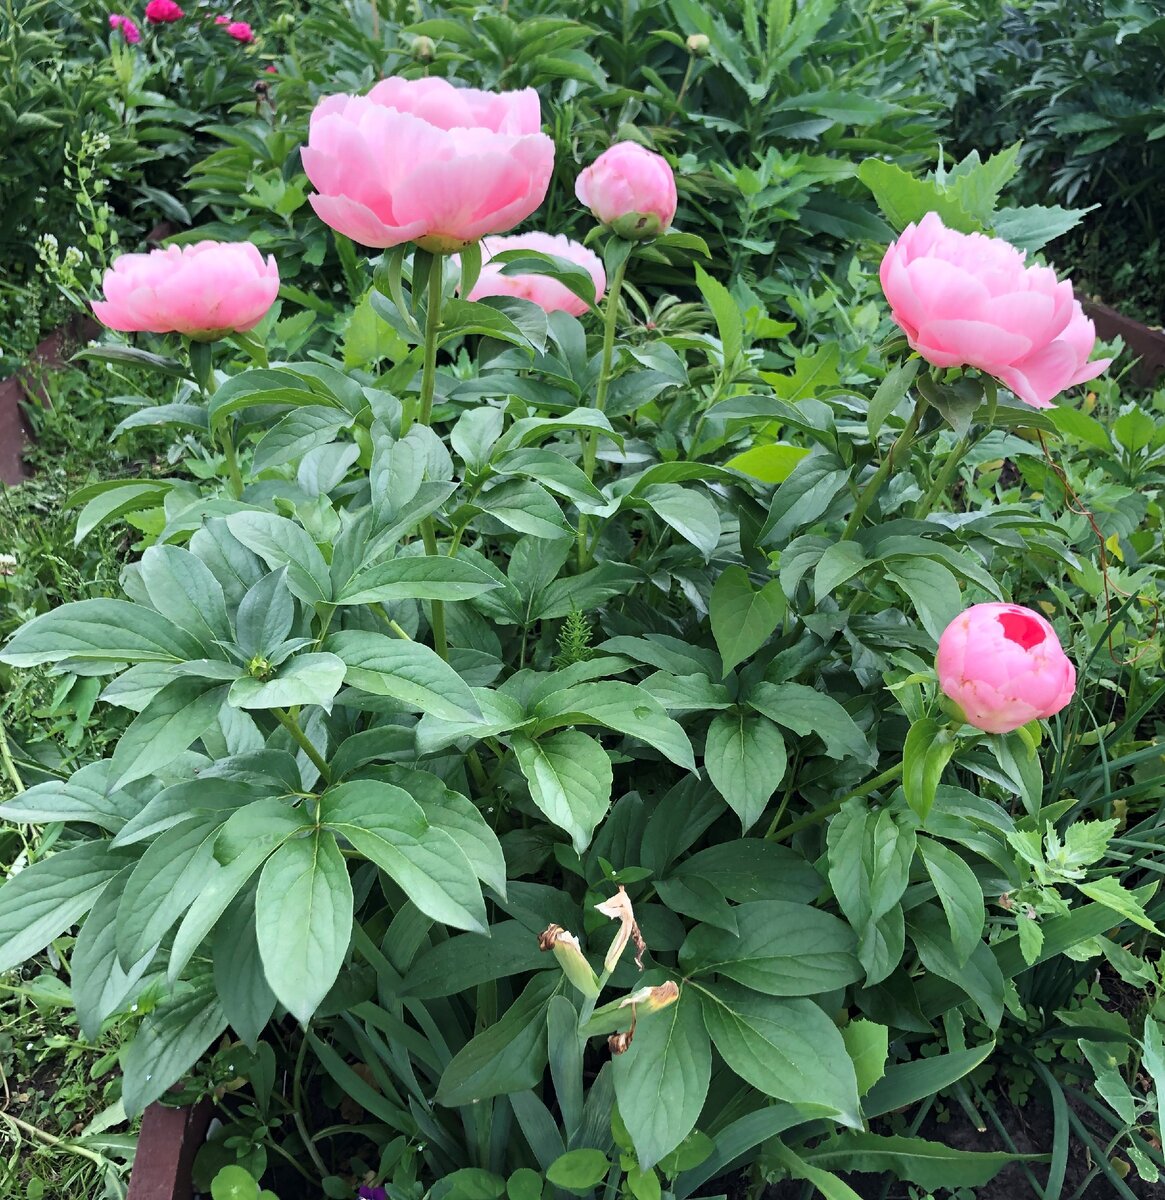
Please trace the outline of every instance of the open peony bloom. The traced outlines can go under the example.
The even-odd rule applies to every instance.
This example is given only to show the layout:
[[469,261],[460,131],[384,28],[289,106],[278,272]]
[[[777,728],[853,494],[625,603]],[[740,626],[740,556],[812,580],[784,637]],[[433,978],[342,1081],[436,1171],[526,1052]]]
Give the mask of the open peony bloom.
[[948,625],[939,640],[936,667],[941,690],[961,708],[967,722],[989,733],[1007,733],[1035,719],[1049,717],[1064,708],[1075,694],[1076,669],[1064,653],[1053,627],[1044,617],[1026,607],[1002,603],[982,603],[965,610]]
[[540,131],[540,103],[533,88],[504,94],[456,88],[440,77],[406,80],[393,77],[376,84],[366,96],[334,95],[323,100],[312,112],[308,144],[302,150],[303,167],[318,193],[309,198],[323,222],[365,246],[385,248],[411,241],[435,253],[451,253],[490,234],[504,233],[533,212],[545,197],[553,168],[554,142]]
[[564,311],[578,317],[587,310],[587,303],[551,276],[536,274],[502,274],[502,265],[489,262],[493,255],[512,250],[529,250],[564,258],[584,268],[591,276],[595,284],[596,302],[602,297],[606,283],[605,271],[599,258],[587,248],[563,235],[533,232],[524,234],[484,239],[482,245],[484,262],[479,279],[467,298],[475,301],[490,296],[512,296],[532,301],[547,312]]
[[635,240],[654,237],[666,230],[674,219],[677,203],[675,178],[671,168],[663,157],[633,142],[623,141],[609,148],[578,176],[575,189],[577,198],[591,210],[596,219],[622,237]]
[[254,327],[268,311],[277,296],[280,281],[274,257],[264,258],[254,244],[204,241],[190,245],[171,246],[144,254],[125,254],[116,259],[103,278],[104,300],[91,304],[98,319],[109,328],[126,332],[180,333],[200,341],[214,340],[232,332],[244,332]]
[[1032,407],[1050,407],[1053,398],[1070,386],[1093,379],[1108,366],[1112,359],[1089,361],[1095,342],[1095,326],[1084,314],[1068,280],[1058,281],[1052,268],[1025,265],[1025,254],[1005,241],[979,233],[966,234],[948,229],[933,211],[916,224],[910,224],[886,252],[879,272],[894,320],[906,334],[912,348],[937,367],[973,366],[996,378]]
[[254,33],[250,24],[246,22],[230,22],[227,26],[226,30],[227,34],[239,42],[248,43],[254,41]]
[[138,44],[141,39],[141,33],[135,22],[130,18],[122,14],[110,13],[108,19],[110,28],[116,31],[120,31],[124,37],[126,42],[130,44]]
[[149,0],[144,11],[145,19],[152,24],[172,23],[182,19],[185,15],[183,9],[173,0]]

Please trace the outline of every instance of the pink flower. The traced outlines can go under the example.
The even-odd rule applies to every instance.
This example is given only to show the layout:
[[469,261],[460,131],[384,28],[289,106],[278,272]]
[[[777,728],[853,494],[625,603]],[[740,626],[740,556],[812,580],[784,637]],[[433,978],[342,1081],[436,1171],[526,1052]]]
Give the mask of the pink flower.
[[245,22],[232,22],[227,25],[226,33],[234,39],[243,43],[249,43],[254,41],[254,33],[250,24]]
[[906,334],[912,348],[937,367],[973,366],[1000,380],[1026,403],[1036,408],[1050,407],[1052,399],[1068,387],[1097,377],[1112,359],[1088,361],[1096,340],[1093,323],[1085,317],[1068,280],[1058,281],[1052,268],[1025,265],[1025,254],[1005,241],[979,233],[965,234],[946,228],[937,214],[930,212],[916,225],[911,223],[885,253],[879,272],[894,320]]
[[668,228],[675,216],[677,201],[675,178],[671,168],[663,157],[633,142],[625,141],[611,146],[577,177],[575,189],[577,198],[590,209],[598,221],[610,227],[621,237],[639,239],[654,237]]
[[119,30],[128,44],[138,44],[141,39],[141,33],[135,22],[126,15],[111,13],[108,18],[110,28],[116,31]]
[[200,341],[212,341],[228,333],[251,330],[267,312],[278,294],[279,276],[274,257],[264,258],[252,243],[222,243],[209,240],[183,246],[173,245],[144,254],[128,254],[118,257],[103,278],[104,301],[93,301],[94,314],[109,328],[125,332],[181,333]]
[[185,15],[183,9],[173,0],[149,0],[145,8],[145,19],[152,24],[172,23],[182,19]]
[[272,74],[278,73],[278,68],[274,64],[270,64],[265,67],[265,73]]
[[216,26],[229,26],[232,22],[232,16],[225,14],[215,15],[214,22]]
[[309,197],[318,216],[331,227],[366,246],[385,248],[412,240],[429,251],[448,254],[489,234],[503,233],[532,213],[544,199],[553,167],[554,143],[540,131],[540,104],[534,89],[499,94],[455,87],[436,76],[409,81],[393,77],[378,83],[366,96],[334,95],[323,100],[312,112],[308,145],[302,149],[302,164],[318,194]]
[[589,307],[584,301],[551,276],[538,274],[502,274],[502,265],[489,262],[494,255],[511,250],[532,250],[566,259],[585,269],[594,280],[596,304],[603,294],[606,282],[604,268],[599,258],[587,248],[563,235],[533,232],[524,234],[484,239],[482,245],[484,263],[480,276],[467,299],[474,301],[489,296],[513,296],[531,301],[548,312],[563,310],[575,316],[581,316]]
[[965,610],[949,624],[939,639],[936,667],[941,690],[962,709],[967,722],[990,733],[1007,733],[1039,718],[1049,717],[1064,708],[1075,694],[1076,670],[1064,652],[1053,628],[1044,617],[1026,607],[1001,603],[982,603]]

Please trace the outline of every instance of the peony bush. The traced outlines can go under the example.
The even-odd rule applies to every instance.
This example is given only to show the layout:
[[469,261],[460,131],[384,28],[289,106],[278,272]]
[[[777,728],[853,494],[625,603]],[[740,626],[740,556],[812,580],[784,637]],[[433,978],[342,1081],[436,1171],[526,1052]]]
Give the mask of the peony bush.
[[[959,510],[951,484],[977,434],[1033,443],[1058,428],[1042,411],[1106,368],[1068,284],[996,237],[948,229],[935,208],[906,223],[880,263],[889,340],[876,377],[842,376],[828,347],[774,361],[783,327],[751,295],[714,277],[677,160],[624,140],[580,167],[575,194],[596,220],[583,245],[551,231],[509,234],[544,203],[556,154],[533,90],[491,92],[396,77],[318,102],[302,152],[314,211],[346,247],[364,290],[352,309],[364,356],[270,357],[280,272],[253,244],[206,242],[117,259],[92,310],[111,329],[164,338],[93,353],[155,369],[174,392],[121,424],[182,427],[189,472],[99,485],[79,496],[79,536],[123,518],[141,535],[118,598],[79,600],[31,620],[1,650],[0,662],[102,680],[101,704],[126,712],[126,727],[110,757],[24,791],[0,809],[7,822],[60,825],[57,843],[0,887],[0,969],[11,969],[80,926],[69,950],[73,997],[85,1037],[117,1018],[137,1022],[121,1053],[124,1109],[246,1085],[263,1114],[277,1094],[289,1117],[275,1144],[324,1195],[541,1195],[543,1183],[584,1195],[608,1182],[640,1200],[715,1193],[741,1164],[841,1190],[836,1172],[888,1159],[902,1179],[935,1187],[934,1144],[876,1121],[969,1076],[1023,1009],[1023,977],[1044,959],[1091,949],[1124,923],[1155,931],[1146,900],[1097,866],[1116,823],[1087,820],[1059,791],[1084,742],[1078,717],[1094,646],[1046,597],[1011,593],[1009,559],[1031,548],[1052,571],[1079,561],[1053,525],[1023,503]],[[698,330],[638,319],[638,278],[663,264],[702,301]],[[305,1099],[305,1080],[354,1099],[370,1119],[335,1136]],[[982,1184],[1014,1156],[943,1149],[943,1183]],[[990,164],[967,163],[962,175],[990,193]]]

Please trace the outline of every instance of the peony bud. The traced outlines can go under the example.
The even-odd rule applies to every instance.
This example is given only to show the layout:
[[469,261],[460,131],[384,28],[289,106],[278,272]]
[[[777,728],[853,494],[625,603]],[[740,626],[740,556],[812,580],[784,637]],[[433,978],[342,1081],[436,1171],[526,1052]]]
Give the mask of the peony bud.
[[711,44],[708,36],[704,34],[696,33],[688,36],[686,40],[686,44],[687,48],[691,54],[697,57],[703,57],[709,52]]
[[421,62],[430,62],[435,56],[435,44],[431,38],[421,34],[413,40],[412,47],[414,57]]
[[948,625],[939,639],[936,668],[940,686],[968,723],[989,733],[1008,733],[1036,719],[1050,717],[1067,705],[1075,692],[1076,672],[1047,619],[1023,606],[1000,603],[983,603],[965,610]]
[[538,937],[541,951],[551,950],[568,980],[587,998],[598,997],[600,990],[600,981],[582,953],[578,938],[558,925],[552,924]]
[[652,238],[665,231],[675,216],[677,201],[675,178],[671,168],[663,157],[633,142],[625,141],[613,145],[578,176],[575,189],[577,198],[590,208],[596,219],[613,230],[618,236],[632,240]]

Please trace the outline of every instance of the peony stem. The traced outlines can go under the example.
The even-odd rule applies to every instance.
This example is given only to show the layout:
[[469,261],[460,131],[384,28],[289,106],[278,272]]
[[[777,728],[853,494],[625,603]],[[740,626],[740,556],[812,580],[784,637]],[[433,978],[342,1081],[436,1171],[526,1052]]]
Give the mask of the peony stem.
[[[204,404],[208,403],[213,379],[213,365],[214,343],[187,339],[189,359]],[[223,451],[229,491],[233,499],[241,499],[244,487],[231,428],[233,417],[227,416],[218,432],[217,437]]]
[[[630,257],[629,251],[615,269],[607,294],[605,307],[604,335],[599,377],[595,397],[594,408],[600,412],[604,411],[610,383],[619,301],[626,270]],[[596,463],[599,434],[597,430],[590,430],[583,434],[583,470],[588,481],[592,483]],[[578,563],[580,571],[586,569],[591,559],[587,544],[587,515],[580,512],[578,530]]]
[[905,765],[903,761],[883,772],[859,788],[836,799],[779,830],[770,827],[764,839],[775,842],[784,842],[802,830],[818,824],[834,814],[849,800],[864,797],[878,790],[886,784],[894,781],[902,775]]
[[[241,499],[244,487],[235,446],[228,424],[225,422],[219,433],[219,438],[223,451],[228,480],[229,490],[233,499]],[[228,417],[225,421],[229,422],[232,418]]]
[[897,462],[907,453],[921,422],[923,414],[927,406],[927,401],[920,394],[905,427],[861,492],[854,509],[840,537],[841,541],[852,540],[858,531],[866,513]]
[[956,444],[949,453],[927,492],[916,504],[912,515],[915,520],[921,520],[927,516],[937,501],[948,489],[952,479],[967,451],[975,440],[969,431]]
[[[441,307],[443,296],[443,255],[434,255],[430,267],[425,327],[419,423],[430,427],[436,383],[436,359],[441,322]],[[448,651],[444,602],[434,598],[430,603],[430,621],[435,649],[442,659],[448,659]],[[421,531],[427,556],[439,555],[435,526],[432,516],[426,516],[422,522]]]
[[286,709],[275,707],[270,710],[277,719],[316,767],[326,785],[331,782],[331,775],[329,766],[305,734],[294,717]]

